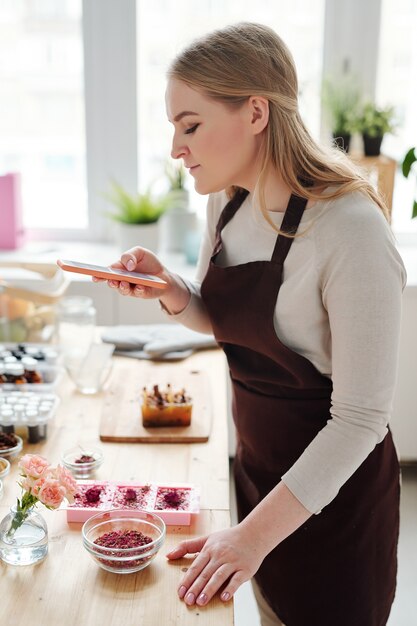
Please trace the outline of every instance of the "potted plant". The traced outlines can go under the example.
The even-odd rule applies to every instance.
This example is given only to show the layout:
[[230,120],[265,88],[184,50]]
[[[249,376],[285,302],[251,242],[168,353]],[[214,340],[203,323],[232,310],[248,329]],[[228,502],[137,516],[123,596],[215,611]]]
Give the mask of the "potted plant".
[[379,108],[373,102],[368,102],[363,107],[357,122],[357,127],[363,138],[364,146],[364,154],[367,156],[378,156],[380,152],[382,141],[385,134],[393,131],[395,127],[394,118],[394,107]]
[[341,81],[336,84],[326,80],[323,84],[322,96],[323,108],[336,146],[347,152],[349,151],[351,136],[355,132],[359,99],[359,95],[357,90],[354,86],[351,81]]
[[186,169],[181,161],[169,160],[166,165],[165,171],[169,187],[167,195],[168,208],[161,222],[161,245],[162,249],[168,252],[185,252],[187,233],[195,229],[196,221],[196,213],[189,210],[189,193],[185,186],[186,178]]
[[111,192],[106,196],[111,203],[116,207],[116,211],[108,215],[117,223],[116,237],[118,245],[121,250],[126,250],[137,245],[142,246],[156,252],[158,251],[158,222],[169,206],[169,199],[167,195],[159,198],[154,197],[149,188],[145,193],[133,195],[129,194],[120,184],[113,182]]
[[172,159],[167,162],[165,169],[166,176],[169,184],[169,191],[168,191],[170,207],[184,210],[188,210],[189,206],[189,193],[185,186],[186,176],[186,170],[182,162],[172,160]]
[[[412,147],[407,153],[404,158],[402,165],[402,171],[403,175],[407,178],[412,170],[412,167],[417,161],[416,147]],[[413,200],[412,214],[412,218],[417,218],[417,193]]]

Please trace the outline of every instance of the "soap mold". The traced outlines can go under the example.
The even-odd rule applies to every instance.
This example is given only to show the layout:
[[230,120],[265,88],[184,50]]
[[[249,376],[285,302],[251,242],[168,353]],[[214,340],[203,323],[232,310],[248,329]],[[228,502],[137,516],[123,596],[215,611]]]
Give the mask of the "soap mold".
[[[67,522],[84,522],[93,515],[101,511],[118,509],[122,510],[137,509],[154,513],[163,519],[166,525],[191,525],[192,514],[198,514],[200,509],[200,491],[198,487],[188,483],[177,483],[173,484],[165,483],[142,483],[99,481],[76,481],[82,493],[93,487],[101,488],[102,493],[99,503],[89,506],[83,506],[76,502],[74,504],[65,506],[67,513]],[[160,509],[161,495],[167,490],[178,494],[185,499],[177,508],[170,508],[168,503],[164,509]],[[126,502],[122,495],[128,490],[136,490],[139,494],[139,501]]]

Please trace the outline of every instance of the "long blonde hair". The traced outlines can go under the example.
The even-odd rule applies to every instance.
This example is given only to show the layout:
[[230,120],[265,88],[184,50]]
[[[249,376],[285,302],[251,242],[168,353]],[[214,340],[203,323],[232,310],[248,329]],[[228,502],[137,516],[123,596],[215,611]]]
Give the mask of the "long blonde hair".
[[[270,163],[277,168],[286,184],[295,194],[313,200],[334,199],[354,191],[360,191],[377,205],[388,219],[388,211],[382,198],[353,162],[339,149],[319,146],[312,138],[301,118],[298,106],[298,80],[293,57],[283,40],[270,27],[253,23],[239,23],[211,33],[193,42],[174,59],[168,71],[168,76],[178,79],[202,91],[205,95],[232,107],[240,107],[250,96],[257,95],[266,98],[269,103],[269,120],[264,137],[261,167],[258,183],[260,207],[266,220],[274,226],[266,210],[264,194],[264,184],[267,168]],[[235,188],[229,191],[229,197],[235,192]]]

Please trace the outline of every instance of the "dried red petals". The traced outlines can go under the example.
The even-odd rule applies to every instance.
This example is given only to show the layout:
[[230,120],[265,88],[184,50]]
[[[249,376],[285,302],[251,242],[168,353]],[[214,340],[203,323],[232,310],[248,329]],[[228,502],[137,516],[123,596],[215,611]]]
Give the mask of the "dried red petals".
[[14,447],[18,444],[18,440],[16,436],[12,433],[8,433],[0,432],[0,450],[6,450]]
[[82,454],[80,457],[74,460],[74,463],[78,464],[82,464],[91,463],[95,461],[94,457],[93,457],[89,455]]
[[85,498],[88,503],[95,503],[99,501],[100,499],[101,489],[97,487],[92,487],[85,492]]
[[122,531],[114,531],[106,533],[97,538],[94,543],[101,546],[109,548],[132,548],[142,546],[152,542],[152,538],[136,530],[126,530]]
[[[111,569],[134,569],[153,558],[151,555],[138,558],[140,554],[147,550],[146,546],[153,542],[152,538],[136,530],[121,530],[119,531],[111,531],[100,536],[93,542],[97,545],[109,549],[115,549],[111,553],[112,559],[119,557],[125,558],[128,554],[122,550],[125,549],[138,548],[137,552],[129,553],[133,558],[126,560],[117,561],[101,558],[99,560],[102,564]],[[100,550],[98,547],[97,551],[99,554]]]
[[179,489],[159,488],[157,495],[155,509],[158,510],[174,509],[175,510],[183,510],[187,508],[188,502],[188,490],[183,489]]

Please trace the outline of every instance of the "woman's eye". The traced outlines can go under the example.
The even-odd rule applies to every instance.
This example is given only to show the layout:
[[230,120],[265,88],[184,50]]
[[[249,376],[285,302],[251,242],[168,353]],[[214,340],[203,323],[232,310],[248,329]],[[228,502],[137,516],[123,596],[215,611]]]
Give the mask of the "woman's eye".
[[199,125],[198,123],[193,126],[189,128],[185,131],[185,134],[191,134],[195,132]]

